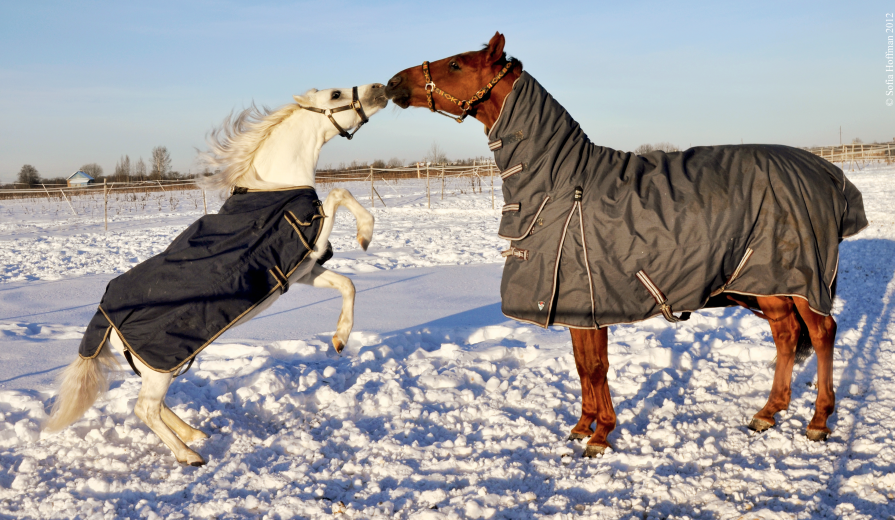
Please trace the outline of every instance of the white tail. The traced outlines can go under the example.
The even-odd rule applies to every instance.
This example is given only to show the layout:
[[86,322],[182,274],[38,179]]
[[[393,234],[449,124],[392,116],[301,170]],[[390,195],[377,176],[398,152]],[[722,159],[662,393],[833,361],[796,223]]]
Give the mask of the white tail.
[[60,431],[78,419],[93,405],[97,398],[108,390],[109,380],[109,372],[120,368],[120,364],[105,343],[97,356],[91,359],[79,357],[65,369],[58,379],[59,389],[57,393],[57,399],[53,406],[50,417],[44,426],[45,430],[51,432]]

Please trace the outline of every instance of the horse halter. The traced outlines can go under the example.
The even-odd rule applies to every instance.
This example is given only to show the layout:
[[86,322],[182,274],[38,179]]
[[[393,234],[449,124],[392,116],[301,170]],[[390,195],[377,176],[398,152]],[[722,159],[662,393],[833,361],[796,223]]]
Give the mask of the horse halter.
[[[461,100],[436,87],[434,81],[432,81],[429,71],[429,61],[424,61],[422,65],[422,70],[426,83],[425,87],[428,105],[430,111],[449,117],[460,123],[462,123],[476,103],[480,102],[491,90],[509,71],[515,65],[515,59],[508,62],[498,74],[481,89],[476,92],[469,100]],[[433,102],[432,92],[437,93],[460,107],[463,112],[462,116],[458,117],[452,114],[436,109]]]
[[[352,87],[352,101],[347,105],[331,109],[322,109],[298,104],[299,108],[326,115],[339,132],[341,136],[351,140],[355,134],[362,126],[368,122],[368,118],[365,114],[358,96],[358,86]],[[349,109],[353,109],[361,119],[361,121],[353,132],[349,133],[339,125],[332,115]]]

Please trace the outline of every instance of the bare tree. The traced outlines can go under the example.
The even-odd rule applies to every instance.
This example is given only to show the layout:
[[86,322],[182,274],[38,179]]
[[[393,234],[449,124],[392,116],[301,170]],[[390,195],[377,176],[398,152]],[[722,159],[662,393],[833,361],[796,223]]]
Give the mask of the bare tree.
[[674,145],[670,143],[666,142],[659,142],[661,143],[651,144],[647,143],[641,145],[634,150],[634,154],[641,155],[649,153],[653,151],[661,151],[668,153],[680,151],[680,149]]
[[145,180],[147,169],[144,161],[141,156],[136,164],[134,173],[136,177],[140,180]]
[[131,166],[129,156],[125,155],[119,161],[116,165],[114,174],[117,180],[125,182],[127,181],[131,173]]
[[447,162],[447,158],[445,153],[443,149],[436,143],[438,142],[433,142],[432,145],[427,153],[424,158],[425,161],[436,164],[443,163]]
[[152,149],[150,164],[150,178],[155,179],[162,179],[171,169],[171,160],[169,152],[165,146],[158,146]]
[[399,168],[404,166],[403,162],[404,161],[396,157],[393,157],[387,162],[386,167],[389,168]]
[[95,179],[103,175],[103,170],[101,166],[96,163],[89,163],[81,166],[79,170],[86,173]]
[[27,184],[29,186],[35,185],[40,183],[40,176],[36,168],[29,164],[22,165],[23,166],[18,174],[17,183]]

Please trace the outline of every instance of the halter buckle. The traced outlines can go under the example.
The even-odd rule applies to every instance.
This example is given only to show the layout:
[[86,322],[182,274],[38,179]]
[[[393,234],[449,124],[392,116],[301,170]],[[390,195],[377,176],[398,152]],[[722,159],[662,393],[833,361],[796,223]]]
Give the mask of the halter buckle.
[[425,85],[425,89],[427,92],[431,92],[433,91],[435,87],[435,83],[430,81],[431,82],[426,83]]

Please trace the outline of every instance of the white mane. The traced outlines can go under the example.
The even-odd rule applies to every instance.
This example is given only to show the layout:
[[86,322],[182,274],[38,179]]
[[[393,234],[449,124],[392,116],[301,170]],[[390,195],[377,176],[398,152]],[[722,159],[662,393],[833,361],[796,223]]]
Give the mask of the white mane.
[[212,130],[206,140],[210,150],[200,153],[200,159],[212,169],[220,169],[216,173],[202,179],[202,184],[210,189],[229,189],[237,185],[250,188],[263,188],[254,165],[256,155],[271,135],[275,128],[301,108],[297,103],[288,104],[275,110],[265,107],[259,108],[253,104],[234,117],[232,113],[226,117],[221,126]]

